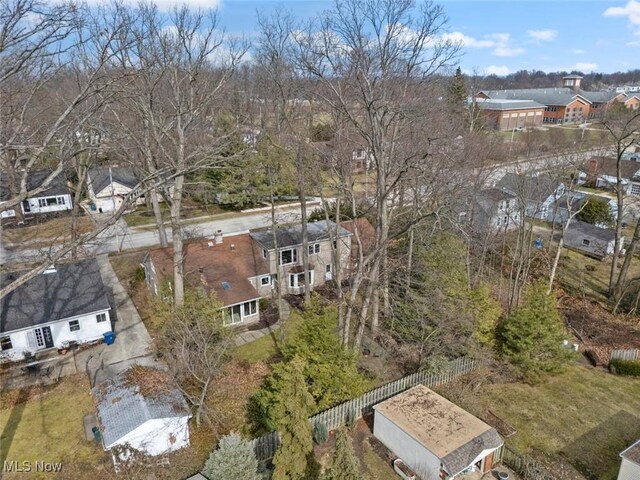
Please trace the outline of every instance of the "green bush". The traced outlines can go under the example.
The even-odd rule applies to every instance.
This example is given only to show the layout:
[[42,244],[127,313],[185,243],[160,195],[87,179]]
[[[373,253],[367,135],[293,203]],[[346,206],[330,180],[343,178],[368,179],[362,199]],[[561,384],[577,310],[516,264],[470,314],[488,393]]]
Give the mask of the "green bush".
[[640,361],[627,360],[619,359],[614,359],[610,361],[609,365],[612,372],[620,375],[624,375],[640,377]]
[[328,429],[326,424],[322,422],[318,422],[314,427],[314,439],[316,443],[320,445],[325,443],[328,441],[329,437]]

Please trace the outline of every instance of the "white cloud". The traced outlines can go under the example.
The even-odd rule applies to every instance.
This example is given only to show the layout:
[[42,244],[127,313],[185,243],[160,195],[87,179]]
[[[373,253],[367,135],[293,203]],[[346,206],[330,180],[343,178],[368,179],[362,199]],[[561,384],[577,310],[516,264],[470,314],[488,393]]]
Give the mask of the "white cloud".
[[545,30],[531,30],[527,31],[528,36],[534,40],[542,42],[552,41],[558,36],[558,32],[554,30],[547,29]]
[[522,48],[514,48],[506,46],[500,46],[493,50],[492,54],[496,56],[503,57],[511,57],[516,56],[522,54],[525,50]]
[[506,66],[500,66],[493,65],[489,66],[484,69],[484,73],[487,75],[491,75],[504,76],[509,74],[510,72],[508,67]]
[[[628,20],[632,25],[640,27],[640,1],[630,0],[625,6],[621,7],[609,7],[604,11],[603,16],[608,17],[627,17]],[[640,33],[639,29],[636,33]]]
[[625,45],[632,47],[640,47],[640,41],[632,41],[630,42],[629,42]]
[[591,72],[597,69],[598,65],[596,63],[582,62],[578,62],[573,65],[573,66],[566,70],[572,71],[570,70],[575,70],[583,72]]
[[486,35],[481,39],[477,39],[473,37],[466,35],[461,32],[451,32],[442,36],[442,40],[457,43],[464,47],[471,48],[493,48],[492,55],[502,57],[509,57],[518,55],[526,51],[522,48],[511,47],[509,44],[511,38],[509,33],[495,33]]
[[582,49],[575,49],[571,50],[571,53],[575,55],[582,55],[586,53],[586,51]]

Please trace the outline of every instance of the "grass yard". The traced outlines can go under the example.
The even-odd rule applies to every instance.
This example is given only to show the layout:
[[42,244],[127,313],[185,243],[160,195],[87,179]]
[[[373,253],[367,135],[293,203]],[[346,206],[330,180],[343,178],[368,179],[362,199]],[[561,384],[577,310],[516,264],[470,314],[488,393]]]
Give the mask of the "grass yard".
[[[41,223],[30,223],[34,220],[33,218],[25,223],[25,226],[12,228],[4,228],[2,233],[3,241],[6,246],[17,245],[27,245],[31,248],[45,248],[54,243],[58,243],[71,237],[71,217],[56,217]],[[95,227],[89,216],[83,215],[78,217],[78,232],[81,234],[89,232]]]
[[601,370],[575,365],[560,374],[549,378],[543,383],[534,386],[517,383],[486,383],[475,391],[471,391],[458,381],[438,388],[441,393],[481,418],[489,409],[515,428],[517,433],[506,441],[518,450],[542,457],[550,456],[552,463],[559,459],[565,461],[589,479],[615,480],[620,461],[619,452],[640,437],[640,379],[616,376]]
[[[64,478],[78,478],[77,472],[87,472],[86,478],[109,478],[113,473],[111,461],[104,453],[101,447],[94,442],[86,440],[83,427],[83,415],[95,412],[87,378],[83,375],[62,378],[57,385],[45,390],[18,390],[6,391],[2,393],[0,405],[0,463],[7,461],[30,461],[63,462],[62,471]],[[20,474],[6,473],[3,478],[21,478]],[[36,474],[30,473],[28,478],[44,478]]]
[[[199,217],[217,215],[226,212],[217,205],[205,205],[195,204],[191,205],[187,204],[182,210],[182,215],[183,219],[191,219]],[[155,218],[153,214],[153,210],[148,209],[144,206],[140,206],[135,211],[123,216],[129,227],[132,227],[155,224]],[[164,222],[168,222],[170,218],[170,213],[166,204],[162,203],[160,205]]]

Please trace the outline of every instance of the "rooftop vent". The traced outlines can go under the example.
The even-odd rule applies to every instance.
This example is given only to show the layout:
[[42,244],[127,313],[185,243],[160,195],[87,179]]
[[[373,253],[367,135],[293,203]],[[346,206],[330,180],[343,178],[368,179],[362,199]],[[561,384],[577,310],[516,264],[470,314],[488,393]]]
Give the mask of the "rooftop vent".
[[230,290],[231,287],[229,283],[227,282],[222,282],[222,286],[223,290]]

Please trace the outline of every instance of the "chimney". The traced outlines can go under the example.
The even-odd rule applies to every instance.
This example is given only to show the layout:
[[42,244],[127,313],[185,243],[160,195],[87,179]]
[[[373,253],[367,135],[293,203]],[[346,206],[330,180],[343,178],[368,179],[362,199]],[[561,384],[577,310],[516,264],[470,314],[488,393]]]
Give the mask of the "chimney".
[[222,230],[217,230],[214,235],[214,241],[215,245],[219,245],[223,243],[223,237]]

